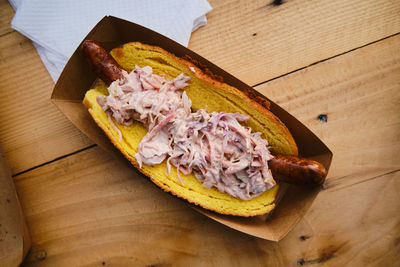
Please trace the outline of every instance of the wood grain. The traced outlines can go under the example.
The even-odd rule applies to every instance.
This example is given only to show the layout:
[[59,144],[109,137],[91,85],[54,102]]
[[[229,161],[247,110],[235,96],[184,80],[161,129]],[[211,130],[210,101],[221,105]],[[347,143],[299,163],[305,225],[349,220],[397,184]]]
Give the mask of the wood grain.
[[367,44],[396,33],[400,32],[400,1],[363,0],[349,1],[314,0],[288,0],[277,6],[271,4],[272,0],[242,1],[211,0],[210,4],[215,8],[207,15],[208,19],[207,26],[198,29],[192,36],[188,47],[248,84],[254,85],[336,55]]
[[41,62],[39,56],[30,41],[15,31],[1,37],[0,48],[0,90],[1,94],[0,101],[0,141],[9,164],[12,175],[19,172],[75,151],[92,144],[90,140],[72,125],[57,109],[51,102],[50,98],[54,84]]
[[[400,36],[395,36],[264,84],[257,89],[270,96],[306,124],[329,145],[335,155],[325,189],[320,193],[310,211],[288,236],[278,243],[269,242],[239,233],[206,218],[187,207],[185,203],[161,191],[145,179],[130,179],[131,174],[136,171],[125,162],[118,162],[96,147],[87,150],[15,177],[16,186],[32,237],[33,249],[26,262],[26,266],[122,265],[227,266],[303,266],[321,265],[326,266],[395,266],[400,264],[400,195],[399,135],[400,129],[400,56],[398,52]],[[320,113],[328,114],[328,120],[325,124],[316,119]]]
[[9,4],[7,0],[0,0],[0,38],[4,35],[13,31],[14,30],[10,28],[10,25],[14,12],[10,4]]
[[7,0],[0,0],[0,90],[1,94],[0,101],[0,141],[7,159],[12,175],[89,146],[93,144],[89,139],[72,125],[57,109],[51,102],[50,98],[54,83],[41,61],[31,41],[9,27],[14,12]]

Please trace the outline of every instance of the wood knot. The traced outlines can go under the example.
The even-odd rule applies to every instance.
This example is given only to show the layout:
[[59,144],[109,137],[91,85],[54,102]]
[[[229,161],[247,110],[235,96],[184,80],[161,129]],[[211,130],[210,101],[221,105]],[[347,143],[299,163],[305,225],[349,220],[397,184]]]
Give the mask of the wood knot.
[[281,0],[272,0],[274,1],[270,4],[274,6],[278,6],[284,3],[283,2],[282,0]]
[[317,264],[325,262],[331,259],[336,256],[339,250],[343,250],[343,248],[347,245],[348,241],[335,245],[331,245],[327,247],[323,248],[318,252],[318,256],[317,258],[309,259],[304,259],[302,258],[297,261],[298,266],[299,265],[312,264]]
[[311,236],[306,235],[302,235],[298,238],[302,241],[304,241],[310,238]]
[[301,266],[305,264],[305,260],[303,258],[299,258],[301,259],[298,259],[297,264],[299,266]]
[[328,117],[327,114],[322,114],[318,115],[317,119],[321,122],[326,123],[328,121]]
[[44,250],[40,250],[36,252],[35,251],[34,258],[37,260],[41,261],[45,260],[47,256],[47,252]]

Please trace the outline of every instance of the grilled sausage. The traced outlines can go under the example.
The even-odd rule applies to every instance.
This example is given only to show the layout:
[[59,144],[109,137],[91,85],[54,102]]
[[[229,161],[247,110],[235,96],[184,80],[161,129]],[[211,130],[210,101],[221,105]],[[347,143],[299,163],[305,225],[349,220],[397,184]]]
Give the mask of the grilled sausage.
[[[273,159],[269,161],[269,167],[271,170],[274,179],[292,184],[301,185],[319,185],[323,183],[327,174],[326,170],[322,164],[316,161],[304,158],[294,156],[278,155],[274,155]],[[98,77],[109,85],[112,82],[123,77],[122,73],[123,69],[101,45],[91,40],[85,40],[83,43],[81,48],[90,65]]]
[[99,44],[94,41],[90,40],[85,40],[82,45],[81,48],[89,64],[97,76],[107,84],[111,84],[114,81],[124,77],[122,73],[123,69],[105,49]]
[[274,155],[273,159],[269,161],[269,166],[273,175],[274,179],[292,184],[301,185],[319,185],[323,183],[327,174],[327,171],[324,166],[320,163],[311,159],[301,158],[295,156],[279,155]]

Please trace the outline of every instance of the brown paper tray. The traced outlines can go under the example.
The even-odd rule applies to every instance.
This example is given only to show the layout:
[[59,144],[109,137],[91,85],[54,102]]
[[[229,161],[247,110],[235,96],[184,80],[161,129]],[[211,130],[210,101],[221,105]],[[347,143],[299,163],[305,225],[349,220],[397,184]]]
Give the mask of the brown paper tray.
[[[84,59],[80,50],[77,48],[64,69],[56,84],[51,98],[53,102],[61,111],[77,127],[102,148],[122,159],[120,152],[114,147],[98,126],[94,123],[82,102],[85,93],[91,86],[96,78]],[[257,216],[249,218],[222,215],[202,209],[193,205],[189,205],[205,215],[217,221],[230,227],[254,236],[275,241],[279,241],[295,226],[308,210],[321,188],[313,188],[289,186],[285,186],[286,191],[273,213],[269,216]],[[213,73],[222,77],[225,82],[241,90],[249,90],[259,98],[266,98],[252,88],[210,62],[183,46],[155,32],[136,24],[110,16],[105,16],[85,38],[99,42],[108,50],[129,42],[136,41],[161,47],[179,57],[188,56],[205,66]],[[332,154],[325,144],[300,122],[276,104],[267,99],[271,103],[270,110],[280,118],[290,130],[299,148],[299,152],[302,156],[318,160],[328,169],[332,158]],[[159,194],[164,193],[161,189]],[[282,189],[280,195],[282,197]]]

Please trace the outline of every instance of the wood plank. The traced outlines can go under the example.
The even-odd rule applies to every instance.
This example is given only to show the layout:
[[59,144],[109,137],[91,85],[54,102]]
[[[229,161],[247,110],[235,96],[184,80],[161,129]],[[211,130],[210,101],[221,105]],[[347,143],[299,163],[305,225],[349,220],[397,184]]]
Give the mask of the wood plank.
[[1,94],[0,101],[0,142],[10,167],[12,174],[14,174],[72,152],[92,144],[92,142],[71,124],[50,101],[50,97],[54,84],[42,63],[30,40],[16,32],[12,32],[0,38],[0,90]]
[[4,35],[13,31],[14,30],[10,28],[10,25],[14,12],[11,6],[7,0],[0,0],[0,37]]
[[0,104],[0,141],[9,164],[12,174],[20,172],[91,145],[91,141],[73,126],[55,107],[50,101],[50,97],[54,84],[42,63],[31,41],[12,29],[10,25],[14,12],[11,6],[7,0],[0,0],[0,89],[1,93]]
[[[131,173],[136,171],[125,162],[117,162],[96,147],[17,176],[15,180],[16,186],[32,237],[33,249],[26,262],[27,266],[107,265],[111,264],[140,265],[217,266],[226,265],[239,266],[250,265],[295,266],[316,264],[338,266],[346,265],[355,266],[395,266],[400,264],[400,200],[400,176],[398,156],[400,152],[400,119],[398,115],[400,111],[400,55],[398,51],[400,39],[398,35],[270,82],[259,87],[260,91],[269,95],[305,123],[330,146],[335,154],[325,190],[320,193],[310,211],[288,236],[278,243],[261,240],[229,229],[194,212],[181,201],[161,191],[145,179],[130,179]],[[321,113],[328,113],[328,121],[324,124],[315,119]]]
[[400,246],[399,242],[400,218],[397,211],[400,207],[399,195],[398,191],[400,184],[400,173],[396,172],[381,176],[375,179],[370,179],[353,186],[344,187],[338,190],[327,190],[319,195],[312,208],[306,215],[299,225],[279,244],[279,250],[283,256],[284,265],[302,265],[307,266],[311,265],[334,266],[397,266],[400,262]]
[[250,85],[254,85],[336,55],[400,32],[400,1],[387,1],[365,0],[347,1],[313,0],[282,1],[283,5],[275,6],[270,4],[273,0],[242,1],[210,0],[213,10],[207,15],[208,21],[206,26],[198,29],[191,37],[189,48],[193,50],[227,71]]

